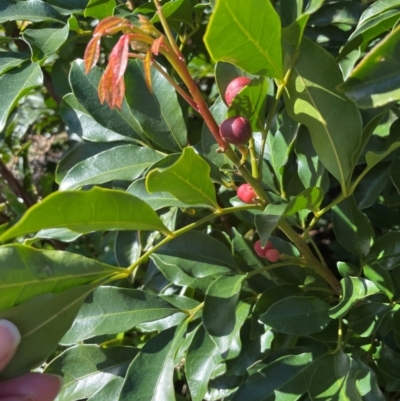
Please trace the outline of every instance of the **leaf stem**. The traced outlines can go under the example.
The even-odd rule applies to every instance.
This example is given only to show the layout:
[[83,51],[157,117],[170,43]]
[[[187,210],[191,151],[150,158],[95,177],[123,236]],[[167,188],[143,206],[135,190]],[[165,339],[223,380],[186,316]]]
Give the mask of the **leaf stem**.
[[157,10],[157,13],[159,17],[165,33],[176,55],[181,59],[183,59],[183,56],[179,49],[174,37],[170,29],[167,21],[162,11],[162,7],[159,2],[159,0],[153,0]]

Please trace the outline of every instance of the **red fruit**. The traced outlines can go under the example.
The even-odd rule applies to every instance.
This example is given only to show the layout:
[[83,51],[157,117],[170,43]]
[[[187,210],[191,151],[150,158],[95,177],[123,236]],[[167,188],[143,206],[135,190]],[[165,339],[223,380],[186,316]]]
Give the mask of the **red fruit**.
[[265,258],[265,255],[266,251],[273,248],[273,244],[269,240],[264,248],[261,247],[261,241],[259,240],[255,242],[254,247],[255,252],[260,256],[260,257]]
[[245,77],[238,77],[234,79],[228,84],[228,85],[225,92],[225,101],[229,107],[232,103],[234,98],[244,87],[248,85],[251,81],[249,78]]
[[269,261],[273,263],[277,262],[280,258],[280,254],[278,250],[274,249],[270,249],[265,252],[265,258],[269,260]]
[[248,184],[243,184],[238,188],[237,193],[237,195],[239,199],[245,203],[254,203],[254,200],[257,196],[253,188]]
[[239,116],[239,117],[235,116],[223,121],[220,127],[220,134],[224,141],[231,144],[239,146],[244,145],[250,140],[252,133],[250,122],[247,118]]

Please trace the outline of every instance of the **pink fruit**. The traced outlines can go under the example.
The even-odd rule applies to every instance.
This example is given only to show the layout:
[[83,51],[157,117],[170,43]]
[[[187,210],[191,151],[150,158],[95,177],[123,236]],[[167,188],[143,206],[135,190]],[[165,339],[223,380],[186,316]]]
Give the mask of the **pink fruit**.
[[251,81],[249,78],[245,77],[238,77],[234,79],[228,84],[228,85],[225,92],[225,101],[229,107],[232,103],[234,98],[244,87],[248,85]]
[[220,127],[220,134],[224,141],[237,146],[244,145],[250,140],[252,133],[250,122],[247,118],[239,116],[239,117],[235,116],[223,121]]
[[265,252],[265,258],[268,260],[273,263],[277,262],[280,258],[280,254],[278,250],[274,249],[270,249]]
[[266,251],[273,248],[273,243],[272,245],[271,241],[268,241],[265,247],[261,247],[261,241],[259,240],[257,241],[256,241],[254,245],[254,249],[258,256],[265,258]]
[[237,193],[237,195],[239,199],[245,203],[254,203],[254,200],[257,196],[254,190],[250,185],[251,184],[243,184],[238,188]]

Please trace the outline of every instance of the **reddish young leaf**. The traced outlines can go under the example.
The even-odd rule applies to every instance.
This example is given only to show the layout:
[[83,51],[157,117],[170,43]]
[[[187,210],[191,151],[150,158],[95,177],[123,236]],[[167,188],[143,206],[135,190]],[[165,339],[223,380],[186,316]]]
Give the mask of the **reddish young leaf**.
[[151,51],[148,51],[144,60],[144,66],[145,80],[147,87],[152,94],[153,92],[152,88],[151,69],[151,65],[153,60]]
[[125,93],[125,89],[124,78],[120,79],[117,85],[112,91],[112,101],[110,105],[110,109],[111,108],[117,107],[119,109],[121,109]]
[[98,35],[102,36],[107,35],[112,35],[126,28],[132,28],[133,26],[129,21],[123,18],[111,16],[106,18],[99,23],[96,27],[94,31],[94,35]]
[[123,35],[114,47],[110,55],[109,60],[108,68],[112,70],[111,75],[112,73],[112,83],[113,87],[117,86],[117,85],[124,74],[126,69],[128,60],[129,44],[130,39],[129,35]]
[[157,56],[159,53],[160,46],[164,43],[163,42],[164,36],[163,35],[154,40],[153,45],[152,43],[151,49],[152,53]]
[[88,74],[91,69],[97,62],[99,58],[100,52],[100,36],[94,36],[90,41],[87,46],[84,55],[85,73]]
[[99,98],[102,105],[106,100],[108,104],[109,103],[108,98],[108,93],[113,91],[112,90],[112,74],[111,76],[112,70],[107,67],[101,78],[99,82],[98,89]]

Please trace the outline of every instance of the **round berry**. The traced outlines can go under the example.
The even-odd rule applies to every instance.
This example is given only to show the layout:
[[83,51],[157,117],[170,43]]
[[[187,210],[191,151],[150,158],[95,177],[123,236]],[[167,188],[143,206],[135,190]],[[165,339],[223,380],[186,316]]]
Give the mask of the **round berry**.
[[244,145],[250,140],[252,134],[251,125],[248,119],[244,117],[239,116],[235,116],[227,119],[223,121],[220,127],[220,134],[223,140],[228,143],[239,146]]
[[265,252],[265,258],[269,261],[273,263],[277,262],[280,258],[280,254],[278,250],[274,249],[270,249]]
[[234,79],[228,84],[228,85],[225,92],[225,100],[228,106],[232,105],[233,100],[238,93],[246,86],[252,81],[249,78],[245,77],[238,77]]
[[268,241],[265,247],[262,247],[261,245],[261,241],[259,240],[257,241],[256,241],[254,245],[254,249],[258,256],[265,258],[265,255],[266,251],[273,248],[273,243],[272,245],[271,241]]
[[254,199],[257,197],[256,193],[252,187],[248,184],[243,184],[238,188],[237,193],[237,195],[239,199],[245,203],[254,203]]

